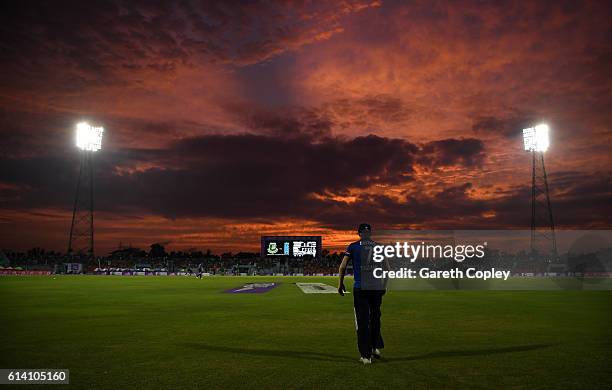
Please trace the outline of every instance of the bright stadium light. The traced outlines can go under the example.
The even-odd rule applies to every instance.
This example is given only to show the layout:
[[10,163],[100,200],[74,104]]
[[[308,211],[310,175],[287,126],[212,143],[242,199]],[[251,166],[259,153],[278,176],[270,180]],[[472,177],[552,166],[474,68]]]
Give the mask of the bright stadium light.
[[82,122],[77,124],[76,141],[76,146],[85,151],[97,151],[101,149],[102,136],[104,131],[104,127],[95,127],[90,125],[86,122]]
[[546,124],[541,124],[534,127],[523,129],[524,147],[526,151],[530,151],[543,152],[547,151],[549,144],[549,126]]

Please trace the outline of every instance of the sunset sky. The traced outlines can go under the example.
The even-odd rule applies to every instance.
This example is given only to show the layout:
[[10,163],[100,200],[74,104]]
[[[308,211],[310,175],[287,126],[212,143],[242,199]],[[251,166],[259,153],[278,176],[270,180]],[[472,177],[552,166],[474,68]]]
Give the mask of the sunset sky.
[[169,249],[255,250],[261,234],[321,234],[328,250],[347,246],[359,222],[369,222],[376,228],[530,228],[531,159],[522,146],[521,129],[545,121],[551,126],[551,147],[546,156],[553,211],[559,228],[612,228],[612,8],[608,1],[500,1],[482,2],[382,1],[259,2],[225,1],[196,2],[2,1],[0,9],[0,249],[24,250],[35,246],[66,251],[80,155],[74,144],[75,124],[83,119],[106,127],[102,150],[96,154],[95,214],[96,252],[103,255],[121,244],[147,248],[153,242],[168,242]]

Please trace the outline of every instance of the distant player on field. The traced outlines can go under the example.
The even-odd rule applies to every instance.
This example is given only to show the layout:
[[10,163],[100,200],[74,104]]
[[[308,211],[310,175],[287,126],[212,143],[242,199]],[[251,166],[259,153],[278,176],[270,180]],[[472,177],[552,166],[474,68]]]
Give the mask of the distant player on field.
[[197,270],[197,277],[200,279],[202,279],[203,269],[203,264],[201,263],[199,263]]
[[362,265],[366,264],[368,254],[372,254],[372,249],[375,244],[371,239],[371,225],[362,222],[357,230],[361,240],[351,243],[348,247],[339,268],[339,278],[338,293],[343,296],[346,290],[343,282],[349,259],[352,263],[354,278],[354,286],[353,291],[355,322],[357,330],[358,348],[361,355],[359,361],[364,364],[370,364],[372,355],[376,358],[381,358],[380,349],[384,348],[384,343],[380,331],[381,325],[380,321],[382,298],[385,292],[381,287],[377,289],[373,288],[379,286],[363,286],[368,270],[364,270]]

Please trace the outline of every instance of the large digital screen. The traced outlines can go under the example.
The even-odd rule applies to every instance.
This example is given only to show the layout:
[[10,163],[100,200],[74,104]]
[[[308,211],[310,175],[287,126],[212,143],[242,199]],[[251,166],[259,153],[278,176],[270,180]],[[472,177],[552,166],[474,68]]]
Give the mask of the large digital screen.
[[322,245],[321,236],[261,236],[261,256],[271,258],[275,257],[296,258],[311,257],[317,259],[321,258]]

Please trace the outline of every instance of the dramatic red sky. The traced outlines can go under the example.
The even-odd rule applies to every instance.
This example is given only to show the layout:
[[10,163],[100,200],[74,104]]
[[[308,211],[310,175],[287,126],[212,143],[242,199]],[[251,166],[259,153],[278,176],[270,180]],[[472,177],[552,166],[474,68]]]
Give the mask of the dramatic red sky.
[[10,2],[0,4],[0,248],[21,250],[36,246],[65,251],[78,168],[78,152],[74,146],[74,125],[84,119],[106,127],[103,150],[96,154],[96,253],[103,254],[123,243],[146,248],[153,242],[168,241],[171,249],[194,248],[220,250],[257,249],[261,233],[323,234],[325,247],[333,249],[346,245],[358,223],[366,220],[378,228],[528,228],[530,221],[530,155],[522,150],[521,128],[546,120],[552,128],[551,150],[545,155],[556,221],[561,228],[612,228],[612,163],[612,8],[607,1],[470,1],[208,2],[90,1]]

